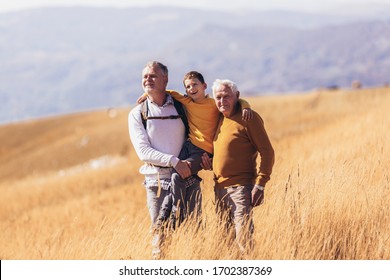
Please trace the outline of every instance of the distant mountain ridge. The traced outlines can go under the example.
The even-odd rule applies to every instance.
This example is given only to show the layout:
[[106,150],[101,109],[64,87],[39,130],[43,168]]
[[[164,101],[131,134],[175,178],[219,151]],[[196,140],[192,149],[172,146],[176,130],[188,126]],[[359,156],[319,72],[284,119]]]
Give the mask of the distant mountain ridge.
[[0,123],[55,114],[60,114],[96,108],[131,105],[141,93],[140,77],[142,68],[147,60],[157,59],[167,64],[170,71],[169,87],[182,91],[182,77],[186,71],[197,70],[203,72],[210,88],[214,78],[228,78],[237,82],[243,95],[295,92],[333,85],[349,86],[353,80],[360,80],[364,86],[375,86],[390,82],[390,9],[381,9],[380,20],[372,20],[376,17],[318,15],[280,11],[233,13],[164,7],[123,9],[74,7],[70,8],[50,8],[0,14],[0,101],[4,106],[0,113]]

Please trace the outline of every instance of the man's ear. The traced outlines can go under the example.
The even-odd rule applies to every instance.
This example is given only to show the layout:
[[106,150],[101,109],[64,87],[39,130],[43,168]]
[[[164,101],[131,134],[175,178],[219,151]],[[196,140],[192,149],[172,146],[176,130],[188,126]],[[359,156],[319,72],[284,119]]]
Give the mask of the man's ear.
[[207,83],[203,83],[204,87],[204,89],[207,89]]
[[238,90],[236,94],[237,96],[238,99],[240,96],[240,92]]

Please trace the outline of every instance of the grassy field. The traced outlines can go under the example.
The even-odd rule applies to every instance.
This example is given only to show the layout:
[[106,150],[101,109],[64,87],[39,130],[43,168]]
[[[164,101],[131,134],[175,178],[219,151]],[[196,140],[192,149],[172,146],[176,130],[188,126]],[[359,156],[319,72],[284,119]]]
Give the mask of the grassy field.
[[[300,260],[357,259],[390,259],[390,129],[390,88],[373,88],[354,91],[319,91],[296,95],[247,98],[253,108],[261,114],[276,152],[276,161],[271,181],[267,185],[265,203],[254,210],[256,248],[247,258],[254,259]],[[137,172],[141,163],[135,154],[129,139],[127,127],[128,108],[108,112],[98,111],[50,118],[0,126],[0,259],[132,259],[145,260],[151,258],[149,218],[145,202],[145,191],[141,184],[144,178]],[[167,259],[235,259],[239,256],[235,246],[226,246],[224,234],[218,228],[214,210],[211,172],[202,170],[203,208],[203,228],[195,232],[191,220],[171,235],[168,244]]]

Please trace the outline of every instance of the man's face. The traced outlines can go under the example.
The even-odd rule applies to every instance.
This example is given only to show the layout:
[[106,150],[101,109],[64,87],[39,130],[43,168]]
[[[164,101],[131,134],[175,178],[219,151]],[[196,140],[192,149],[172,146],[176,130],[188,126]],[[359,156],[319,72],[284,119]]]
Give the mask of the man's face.
[[221,85],[215,90],[214,94],[216,105],[218,109],[224,116],[224,117],[228,117],[231,116],[235,109],[238,101],[239,93],[233,93],[233,91],[227,86]]
[[159,94],[165,92],[168,80],[167,76],[163,75],[163,73],[161,69],[157,67],[145,67],[142,73],[142,85],[145,92],[149,94]]
[[184,82],[185,89],[188,96],[192,98],[195,102],[199,101],[205,98],[205,91],[207,87],[206,83],[203,83],[196,78],[192,78],[190,79],[186,79]]

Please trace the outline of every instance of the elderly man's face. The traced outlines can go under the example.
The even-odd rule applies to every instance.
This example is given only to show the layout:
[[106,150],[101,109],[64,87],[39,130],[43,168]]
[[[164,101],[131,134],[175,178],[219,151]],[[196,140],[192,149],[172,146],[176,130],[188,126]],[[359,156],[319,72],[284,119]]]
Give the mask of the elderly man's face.
[[233,92],[230,87],[222,85],[215,90],[214,95],[216,103],[218,109],[225,117],[229,117],[230,116],[234,113],[239,96],[239,93],[233,93]]
[[158,94],[164,92],[165,92],[168,80],[167,76],[163,75],[163,73],[161,69],[157,67],[147,67],[143,70],[142,75],[142,85],[145,92],[149,94]]

